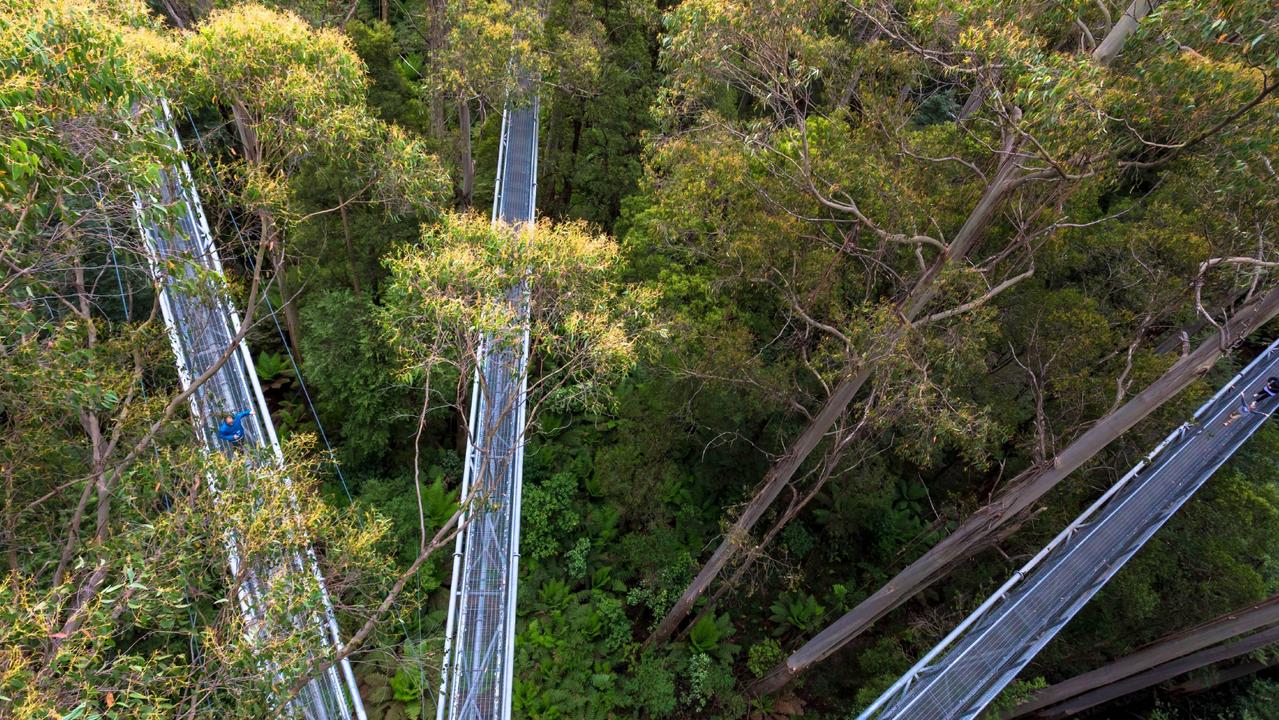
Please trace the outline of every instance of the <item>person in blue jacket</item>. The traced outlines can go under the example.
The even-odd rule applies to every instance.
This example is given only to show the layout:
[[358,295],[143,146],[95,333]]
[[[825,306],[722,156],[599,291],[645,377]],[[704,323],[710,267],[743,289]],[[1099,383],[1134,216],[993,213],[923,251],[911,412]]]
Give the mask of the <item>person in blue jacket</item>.
[[227,415],[217,429],[218,436],[234,448],[240,447],[244,440],[246,432],[241,421],[252,413],[250,409],[245,409],[233,415]]

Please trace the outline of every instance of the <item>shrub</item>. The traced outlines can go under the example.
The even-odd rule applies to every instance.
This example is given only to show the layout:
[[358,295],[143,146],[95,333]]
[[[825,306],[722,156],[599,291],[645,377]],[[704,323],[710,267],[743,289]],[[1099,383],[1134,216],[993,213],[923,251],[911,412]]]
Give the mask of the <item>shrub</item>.
[[533,559],[541,560],[555,556],[561,553],[564,542],[573,535],[580,525],[581,519],[573,508],[573,500],[578,489],[576,477],[569,473],[556,473],[543,483],[531,483],[525,488],[522,503],[522,532],[521,541],[522,551]]
[[624,684],[629,697],[630,706],[647,712],[649,717],[660,719],[668,717],[673,713],[677,705],[676,693],[673,672],[666,666],[665,659],[651,654],[645,654],[632,666],[630,676]]
[[770,608],[772,612],[771,619],[783,626],[775,629],[775,634],[780,634],[785,631],[785,626],[789,626],[804,632],[810,632],[816,630],[821,622],[826,610],[823,606],[819,604],[814,596],[804,593],[784,593]]
[[780,643],[772,638],[767,638],[752,645],[748,652],[747,667],[755,677],[761,677],[774,667],[784,656]]
[[587,559],[592,545],[589,537],[580,537],[574,547],[566,555],[566,570],[569,577],[575,580],[583,580],[587,575]]

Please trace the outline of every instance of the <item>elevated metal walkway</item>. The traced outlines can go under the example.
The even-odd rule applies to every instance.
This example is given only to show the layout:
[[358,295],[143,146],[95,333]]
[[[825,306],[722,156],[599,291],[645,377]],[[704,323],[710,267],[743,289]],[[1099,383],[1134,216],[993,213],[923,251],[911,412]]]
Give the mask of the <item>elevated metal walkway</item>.
[[[462,489],[464,530],[458,535],[454,557],[440,697],[436,720],[509,720],[511,714],[516,600],[529,331],[523,322],[505,333],[484,338],[474,384],[469,425],[469,437]],[[515,227],[518,232],[532,232],[535,212],[539,104],[533,93],[521,106],[508,102],[503,115],[492,222]],[[509,291],[505,300],[517,306],[517,317],[527,317],[526,287],[521,283]]]
[[[231,345],[240,328],[240,318],[221,287],[223,268],[186,161],[161,173],[161,183],[148,194],[135,193],[135,208],[140,231],[151,254],[149,259],[160,288],[160,301],[183,389],[211,368]],[[280,447],[246,342],[239,342],[228,361],[189,397],[190,411],[198,435],[209,452],[235,453],[248,459],[249,466],[284,462]],[[229,532],[226,543],[232,577],[244,574],[238,598],[250,638],[271,636],[276,631],[268,617],[264,578],[292,584],[294,592],[320,595],[323,610],[311,617],[290,617],[288,633],[305,633],[311,646],[317,648],[312,660],[330,656],[342,645],[330,600],[313,551],[283,554],[269,567],[242,568],[240,540]],[[365,714],[349,662],[344,660],[312,680],[290,706],[296,716],[314,720],[364,720]],[[223,416],[248,408],[253,413],[244,419],[245,449],[232,450],[217,436],[216,425]],[[161,223],[148,209],[157,206],[170,208],[169,221]],[[179,153],[183,147],[168,118],[166,105],[164,128],[171,136]],[[288,679],[279,677],[278,667],[263,668],[287,686]],[[216,480],[209,478],[215,501],[219,491]],[[296,507],[296,497],[287,498]]]
[[975,718],[1059,631],[1144,544],[1260,426],[1279,405],[1279,397],[1260,401],[1256,411],[1224,424],[1240,404],[1241,395],[1249,400],[1270,376],[1279,376],[1279,344],[1277,340],[1197,410],[1192,421],[1180,426],[1080,516],[859,716],[859,720],[881,718],[930,720]]

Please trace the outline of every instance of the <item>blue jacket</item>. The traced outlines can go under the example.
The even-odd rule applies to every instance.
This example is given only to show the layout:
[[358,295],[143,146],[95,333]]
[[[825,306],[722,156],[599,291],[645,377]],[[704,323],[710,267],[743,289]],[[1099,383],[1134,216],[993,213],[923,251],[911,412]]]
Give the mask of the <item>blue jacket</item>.
[[228,442],[236,442],[242,439],[245,434],[245,430],[242,424],[242,419],[251,414],[251,410],[243,410],[233,416],[233,421],[229,424],[224,421],[218,424],[218,434],[221,439]]

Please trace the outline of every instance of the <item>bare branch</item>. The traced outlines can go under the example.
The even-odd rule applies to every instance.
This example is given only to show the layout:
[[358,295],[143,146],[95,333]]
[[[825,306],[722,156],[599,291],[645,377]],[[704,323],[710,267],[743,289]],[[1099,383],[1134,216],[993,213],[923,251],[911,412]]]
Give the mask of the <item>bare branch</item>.
[[1003,281],[975,300],[962,304],[947,310],[933,314],[914,324],[917,326],[921,326],[950,318],[968,312],[984,305],[1000,294],[1018,283],[1033,276],[1034,267],[1018,275]]

